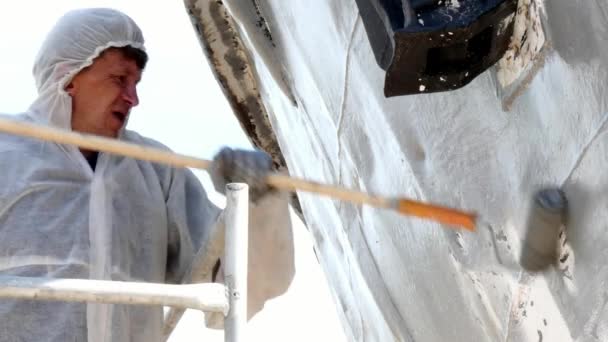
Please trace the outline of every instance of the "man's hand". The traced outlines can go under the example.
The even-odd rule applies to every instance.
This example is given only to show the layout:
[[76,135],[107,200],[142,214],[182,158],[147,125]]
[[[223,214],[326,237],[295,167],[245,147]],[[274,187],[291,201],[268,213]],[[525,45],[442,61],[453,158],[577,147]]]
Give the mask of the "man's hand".
[[272,170],[272,159],[267,153],[257,150],[255,151],[241,150],[224,147],[215,155],[209,172],[215,188],[219,192],[224,193],[226,184],[238,182],[249,184],[250,199],[254,202],[270,191],[275,190],[264,181],[266,177]]

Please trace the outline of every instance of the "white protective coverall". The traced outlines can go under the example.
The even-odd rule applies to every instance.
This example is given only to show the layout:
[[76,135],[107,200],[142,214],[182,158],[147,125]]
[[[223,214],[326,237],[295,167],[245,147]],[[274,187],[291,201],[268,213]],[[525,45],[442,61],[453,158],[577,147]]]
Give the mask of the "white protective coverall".
[[[77,148],[8,135],[0,134],[0,274],[5,275],[103,279],[154,282],[179,282],[198,247],[204,243],[220,212],[209,200],[199,182],[189,170],[181,169],[100,153],[94,171]],[[91,64],[96,57],[107,48],[129,45],[143,50],[143,35],[132,19],[120,12],[109,9],[87,9],[68,12],[49,34],[36,59],[34,73],[39,95],[27,112],[9,118],[47,124],[64,129],[71,129],[71,98],[64,90],[65,85],[81,70]],[[158,341],[161,335],[162,309],[153,307],[11,300],[1,299],[0,304],[0,341]],[[159,143],[122,128],[120,139],[138,144],[165,148]],[[287,216],[287,210],[271,210],[266,217],[277,216]],[[283,290],[270,290],[276,295]]]

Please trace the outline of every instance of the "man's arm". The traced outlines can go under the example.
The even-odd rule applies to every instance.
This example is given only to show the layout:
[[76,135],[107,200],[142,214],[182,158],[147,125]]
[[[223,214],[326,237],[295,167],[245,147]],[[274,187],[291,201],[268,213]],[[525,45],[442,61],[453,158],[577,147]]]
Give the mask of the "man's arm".
[[[226,184],[233,182],[243,182],[249,185],[250,198],[249,213],[248,282],[248,319],[263,309],[265,301],[283,294],[288,288],[294,276],[295,270],[293,233],[289,207],[288,194],[269,187],[263,180],[272,168],[271,158],[266,154],[259,151],[232,150],[225,147],[215,156],[211,170],[211,177],[217,190],[223,193]],[[220,265],[216,281],[223,282],[223,271]]]
[[[250,203],[249,216],[248,272],[248,320],[263,309],[265,302],[286,292],[295,274],[294,246],[292,225],[287,194],[277,192],[267,194],[254,203]],[[223,266],[220,259],[218,263],[217,273],[214,282],[224,282]]]
[[[254,151],[243,151],[224,149],[215,158],[212,166],[211,175],[215,187],[223,193],[227,183],[236,182],[244,182],[250,184],[250,192],[248,264],[248,313],[249,319],[261,310],[267,300],[280,295],[286,291],[295,274],[293,237],[288,200],[288,194],[277,191],[260,182],[271,168],[271,162],[265,153]],[[169,233],[167,275],[167,282],[180,282],[191,265],[194,255],[201,246],[207,246],[212,231],[218,223],[220,210],[210,202],[205,191],[196,177],[188,170],[174,170],[167,202],[169,225]],[[215,281],[223,283],[223,271],[220,260]]]
[[168,229],[166,283],[179,283],[184,281],[184,277],[191,267],[195,254],[202,248],[209,247],[209,243],[221,212],[208,198],[204,189],[196,177],[190,170],[182,169],[173,169],[170,181],[170,185],[166,202],[167,207]]

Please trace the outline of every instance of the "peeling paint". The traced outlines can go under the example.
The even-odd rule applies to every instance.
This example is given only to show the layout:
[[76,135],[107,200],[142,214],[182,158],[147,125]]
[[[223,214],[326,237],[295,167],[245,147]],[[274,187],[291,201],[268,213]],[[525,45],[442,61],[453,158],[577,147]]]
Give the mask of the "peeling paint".
[[[258,88],[246,50],[236,29],[231,16],[227,11],[222,1],[212,0],[186,0],[185,3],[187,12],[198,35],[201,45],[216,78],[220,84],[238,120],[254,145],[270,154],[272,158],[275,169],[281,171],[287,171],[287,167],[271,124],[266,108],[261,100]],[[292,198],[292,204],[301,216],[301,209],[295,194]]]
[[[544,63],[544,56],[546,48],[546,41],[541,18],[541,0],[519,0],[513,30],[513,35],[508,49],[497,64],[496,75],[501,89],[498,91],[503,92],[503,108],[509,110],[515,100],[527,87]],[[513,20],[512,15],[504,20]],[[500,23],[501,27],[506,25],[504,21]]]
[[235,29],[230,16],[227,12],[221,1],[192,0],[186,2],[187,8],[195,27],[200,34],[201,42],[215,74],[245,131],[255,146],[264,150],[272,156],[276,168],[287,168],[275,137],[265,108],[259,97],[256,82],[249,67],[250,65],[245,50]]

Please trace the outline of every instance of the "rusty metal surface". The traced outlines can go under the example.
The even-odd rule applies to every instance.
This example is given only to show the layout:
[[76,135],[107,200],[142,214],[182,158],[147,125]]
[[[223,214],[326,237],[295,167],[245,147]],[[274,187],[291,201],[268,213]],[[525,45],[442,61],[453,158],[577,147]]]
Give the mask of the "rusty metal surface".
[[185,5],[216,79],[221,86],[232,108],[242,127],[251,140],[254,146],[267,152],[272,156],[275,168],[280,169],[287,168],[271,124],[266,108],[261,100],[255,77],[251,70],[252,64],[235,24],[222,1],[200,0],[186,0]]

